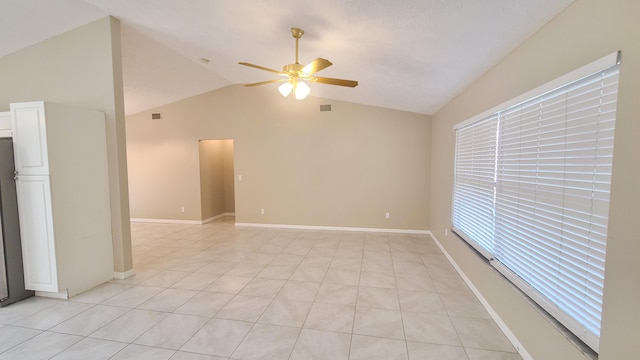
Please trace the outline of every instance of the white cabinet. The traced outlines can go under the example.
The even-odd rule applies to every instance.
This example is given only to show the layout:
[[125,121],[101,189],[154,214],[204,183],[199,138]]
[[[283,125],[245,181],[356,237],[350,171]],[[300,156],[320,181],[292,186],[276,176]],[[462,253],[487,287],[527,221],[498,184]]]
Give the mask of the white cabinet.
[[57,272],[53,226],[50,185],[48,176],[23,176],[16,183],[16,187],[20,218],[23,253],[28,254],[28,261],[24,261],[25,285],[26,289],[53,292],[58,292]]
[[16,170],[19,175],[45,175],[49,174],[48,167],[47,142],[45,124],[44,106],[25,106],[24,103],[12,107],[13,118],[19,117],[19,121],[12,121],[12,127],[14,134],[14,154]]
[[104,113],[45,102],[11,103],[11,121],[16,167],[16,185],[25,274],[26,289],[38,291],[40,295],[66,298],[96,286],[113,278],[113,258],[105,122]]

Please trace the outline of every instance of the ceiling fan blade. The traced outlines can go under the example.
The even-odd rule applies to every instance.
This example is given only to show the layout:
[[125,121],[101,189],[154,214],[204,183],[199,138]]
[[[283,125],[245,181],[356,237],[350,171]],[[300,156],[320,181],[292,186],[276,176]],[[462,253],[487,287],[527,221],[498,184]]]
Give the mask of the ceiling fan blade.
[[263,85],[272,83],[283,82],[289,81],[288,77],[287,79],[281,79],[269,80],[255,83],[245,84],[245,86],[250,87]]
[[332,63],[328,60],[321,58],[317,58],[310,63],[303,67],[302,72],[306,74],[311,75],[332,65]]
[[251,67],[262,70],[274,73],[281,75],[286,75],[281,71],[280,71],[268,68],[253,64],[244,62],[239,62],[240,65]]
[[342,86],[349,87],[354,87],[358,86],[358,81],[340,79],[321,77],[313,77],[309,79],[310,80],[308,81],[325,84]]

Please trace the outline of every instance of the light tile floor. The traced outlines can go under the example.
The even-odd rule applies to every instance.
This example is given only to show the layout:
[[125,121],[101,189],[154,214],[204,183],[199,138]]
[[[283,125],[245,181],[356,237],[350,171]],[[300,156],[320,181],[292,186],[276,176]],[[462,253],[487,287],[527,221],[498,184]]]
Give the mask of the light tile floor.
[[431,359],[500,360],[521,359],[507,339],[429,237],[423,235],[246,228],[236,228],[231,217],[203,225],[151,224],[132,223],[135,277],[111,281],[67,301],[42,298],[33,298],[0,309],[0,359],[170,359],[174,360],[235,359],[368,359]]

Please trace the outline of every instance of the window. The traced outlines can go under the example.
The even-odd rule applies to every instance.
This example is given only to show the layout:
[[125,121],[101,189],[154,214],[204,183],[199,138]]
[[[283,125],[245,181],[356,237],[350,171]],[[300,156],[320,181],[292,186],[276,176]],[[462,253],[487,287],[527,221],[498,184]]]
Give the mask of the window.
[[527,94],[528,99],[513,101],[479,120],[468,121],[456,127],[456,144],[452,216],[453,230],[473,246],[501,272],[593,349],[598,350],[602,302],[610,185],[619,66],[616,53],[567,76],[575,78],[559,86],[555,82],[544,86],[550,91],[538,89],[538,95]]
[[456,134],[455,178],[453,196],[453,223],[459,231],[459,234],[469,242],[473,242],[478,250],[486,257],[491,259],[494,251],[495,226],[494,222],[495,214],[495,192],[496,174],[495,170],[496,160],[498,115],[493,115],[472,125],[459,129]]

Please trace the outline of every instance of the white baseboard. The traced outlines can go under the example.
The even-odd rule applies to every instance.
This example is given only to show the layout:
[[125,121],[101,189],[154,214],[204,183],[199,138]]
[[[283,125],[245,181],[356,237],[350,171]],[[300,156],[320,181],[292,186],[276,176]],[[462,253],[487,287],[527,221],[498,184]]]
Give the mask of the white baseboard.
[[220,214],[210,218],[202,220],[201,224],[202,223],[203,224],[217,220],[224,217],[228,217],[235,216],[235,213],[224,213]]
[[419,230],[397,229],[373,228],[347,227],[322,226],[300,225],[272,224],[250,223],[235,223],[235,226],[240,227],[248,227],[271,228],[293,229],[308,230],[316,230],[339,231],[368,232],[394,233],[415,234],[427,235],[431,233],[427,230]]
[[533,358],[503,320],[501,318],[471,281],[465,274],[455,261],[446,250],[435,236],[429,231],[429,235],[434,241],[464,281],[469,287],[490,315],[506,336],[523,359],[524,360],[533,360]]
[[136,273],[134,269],[131,269],[124,272],[114,272],[114,278],[120,280],[126,279],[135,275]]
[[166,219],[139,218],[130,218],[130,222],[149,223],[156,223],[177,224],[196,225],[200,225],[228,216],[235,216],[235,213],[224,213],[207,219],[201,220],[188,220]]
[[187,220],[165,219],[161,219],[139,218],[130,218],[131,223],[132,222],[149,223],[156,223],[177,224],[189,224],[194,225],[201,224],[202,222],[198,220]]
[[42,297],[65,300],[69,299],[69,295],[67,290],[60,292],[55,292],[37,291],[35,292],[35,296]]

